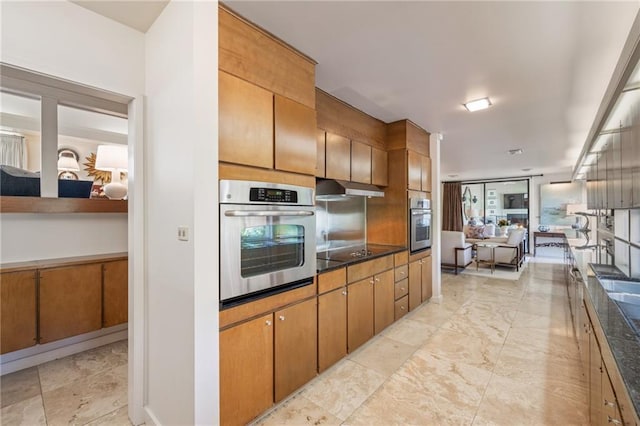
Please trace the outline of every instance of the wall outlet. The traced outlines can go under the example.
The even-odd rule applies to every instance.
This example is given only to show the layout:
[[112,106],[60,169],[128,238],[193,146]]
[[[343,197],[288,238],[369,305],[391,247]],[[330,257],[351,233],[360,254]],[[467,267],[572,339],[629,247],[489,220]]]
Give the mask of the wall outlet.
[[179,226],[178,229],[178,240],[183,241],[188,241],[189,239],[189,228],[185,226]]

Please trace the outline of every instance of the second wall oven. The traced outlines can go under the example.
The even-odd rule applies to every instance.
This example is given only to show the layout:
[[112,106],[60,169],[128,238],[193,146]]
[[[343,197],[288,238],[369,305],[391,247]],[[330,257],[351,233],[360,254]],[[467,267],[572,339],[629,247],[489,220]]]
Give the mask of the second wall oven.
[[410,249],[411,253],[432,247],[431,246],[431,238],[432,234],[431,223],[431,214],[430,199],[412,198],[410,200],[409,219]]
[[223,307],[228,306],[283,289],[311,283],[316,272],[315,239],[315,223],[314,190],[309,188],[260,182],[220,180],[220,298]]

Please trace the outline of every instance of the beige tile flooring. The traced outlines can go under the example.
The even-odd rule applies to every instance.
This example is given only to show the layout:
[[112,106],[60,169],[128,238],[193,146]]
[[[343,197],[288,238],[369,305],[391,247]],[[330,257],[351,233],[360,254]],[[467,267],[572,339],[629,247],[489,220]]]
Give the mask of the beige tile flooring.
[[0,378],[1,400],[0,424],[5,425],[125,425],[130,426],[127,413],[127,341],[121,341],[3,376]]
[[[406,316],[256,421],[259,425],[389,425],[393,424],[438,425],[448,424],[549,425],[588,424],[587,390],[583,382],[577,346],[573,337],[561,264],[536,263],[534,257],[518,281],[511,281],[443,273],[443,303],[426,303]],[[112,344],[1,377],[1,425],[129,425],[127,414],[127,342]]]
[[532,257],[519,280],[513,281],[443,273],[442,285],[443,299],[442,304],[428,303],[413,311],[256,421],[258,425],[420,425],[588,425],[587,389],[583,379],[577,344],[573,336],[562,266]]

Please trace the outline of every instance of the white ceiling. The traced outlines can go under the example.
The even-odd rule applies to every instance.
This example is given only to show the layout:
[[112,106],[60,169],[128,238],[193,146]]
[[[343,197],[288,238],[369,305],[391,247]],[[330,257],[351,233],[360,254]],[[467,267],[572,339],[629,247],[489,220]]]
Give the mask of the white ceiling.
[[[316,60],[316,83],[321,89],[386,122],[407,118],[429,131],[443,133],[441,175],[444,180],[456,180],[516,176],[543,173],[569,172],[575,164],[638,9],[638,2],[536,2],[316,1],[226,1],[230,7]],[[167,1],[74,1],[83,6],[145,32],[166,5]],[[485,96],[492,98],[493,106],[487,110],[469,114],[461,103]],[[509,156],[507,150],[522,147],[523,155]]]

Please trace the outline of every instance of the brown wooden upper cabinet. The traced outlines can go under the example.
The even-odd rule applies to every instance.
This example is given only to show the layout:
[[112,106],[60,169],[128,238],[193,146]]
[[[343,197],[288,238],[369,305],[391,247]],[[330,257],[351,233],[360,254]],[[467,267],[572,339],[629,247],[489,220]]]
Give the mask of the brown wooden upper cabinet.
[[270,92],[248,82],[219,70],[219,160],[221,161],[273,169],[274,148],[273,143],[273,94]]
[[326,159],[325,172],[326,178],[331,179],[345,180],[348,181],[351,179],[351,159],[350,161],[351,148],[350,139],[328,132],[326,134]]
[[407,151],[408,160],[407,158],[408,170],[407,169],[408,176],[408,189],[419,191],[431,192],[431,162],[430,158],[410,150]]
[[3,354],[35,345],[37,337],[36,332],[36,271],[31,271],[1,273],[0,278],[0,353]]
[[315,110],[279,95],[275,95],[274,113],[275,119],[275,168],[279,170],[312,175],[316,175],[316,153],[317,149],[316,132],[316,115]]
[[40,344],[45,343],[100,329],[102,325],[102,264],[90,264],[40,270],[39,293],[39,306]]
[[386,151],[372,147],[371,152],[371,183],[375,185],[382,186],[388,186],[388,155]]
[[357,141],[351,141],[351,180],[354,182],[369,184],[371,183],[372,158],[371,153],[371,146]]
[[316,177],[325,178],[325,173],[326,139],[326,135],[325,131],[321,129],[317,129],[316,134],[316,156]]

